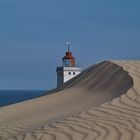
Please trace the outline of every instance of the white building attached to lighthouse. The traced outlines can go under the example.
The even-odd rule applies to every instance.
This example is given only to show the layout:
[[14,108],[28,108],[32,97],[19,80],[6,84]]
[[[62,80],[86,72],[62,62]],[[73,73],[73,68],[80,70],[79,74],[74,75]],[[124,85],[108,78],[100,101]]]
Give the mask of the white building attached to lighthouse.
[[68,49],[65,55],[62,60],[63,62],[63,66],[59,67],[58,66],[56,70],[57,74],[57,87],[61,87],[64,83],[76,76],[81,73],[81,69],[80,67],[76,67],[76,64],[75,57],[73,57],[72,52],[70,50],[70,44],[68,41],[67,44]]

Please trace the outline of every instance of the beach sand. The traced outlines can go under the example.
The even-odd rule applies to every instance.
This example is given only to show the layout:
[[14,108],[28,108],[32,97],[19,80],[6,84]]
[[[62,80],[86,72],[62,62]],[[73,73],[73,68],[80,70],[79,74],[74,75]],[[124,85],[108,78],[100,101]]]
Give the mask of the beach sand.
[[61,89],[55,89],[51,91],[44,96],[34,99],[0,108],[0,140],[140,140],[140,61],[105,61],[98,64],[94,65],[90,67],[74,78],[66,83]]

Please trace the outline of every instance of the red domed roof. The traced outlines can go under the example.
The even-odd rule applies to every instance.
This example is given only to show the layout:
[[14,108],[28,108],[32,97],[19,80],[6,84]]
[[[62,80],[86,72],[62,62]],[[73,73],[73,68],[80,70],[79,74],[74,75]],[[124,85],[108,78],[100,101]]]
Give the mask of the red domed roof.
[[75,57],[72,56],[72,52],[66,52],[65,57],[64,55],[63,59],[73,59]]
[[64,57],[63,58],[63,65],[66,67],[75,67],[75,56],[74,58],[71,51],[70,53],[70,47],[68,42],[67,46],[68,44],[68,51],[66,52]]

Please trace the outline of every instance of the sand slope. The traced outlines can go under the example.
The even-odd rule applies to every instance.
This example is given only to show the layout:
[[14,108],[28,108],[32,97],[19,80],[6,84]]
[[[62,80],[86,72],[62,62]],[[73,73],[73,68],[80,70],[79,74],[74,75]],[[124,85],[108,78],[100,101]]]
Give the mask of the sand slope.
[[140,61],[114,61],[112,62],[106,61],[99,64],[90,67],[81,74],[64,85],[64,87],[60,90],[56,89],[57,92],[36,99],[13,105],[1,108],[0,109],[0,139],[38,140],[95,140],[132,140],[130,139],[139,140],[140,138],[140,85],[139,87],[140,79]]

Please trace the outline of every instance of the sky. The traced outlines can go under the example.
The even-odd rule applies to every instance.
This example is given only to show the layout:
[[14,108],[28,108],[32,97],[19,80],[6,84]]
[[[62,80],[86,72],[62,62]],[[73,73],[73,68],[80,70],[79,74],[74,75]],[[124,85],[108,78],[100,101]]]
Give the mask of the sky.
[[140,0],[66,0],[1,0],[0,3],[0,90],[24,89],[31,90],[43,89],[48,90],[56,87],[56,67],[62,65],[62,58],[67,50],[66,43],[68,39],[71,43],[71,50],[76,58],[77,65],[84,69],[93,64],[106,60],[113,60],[140,59]]

